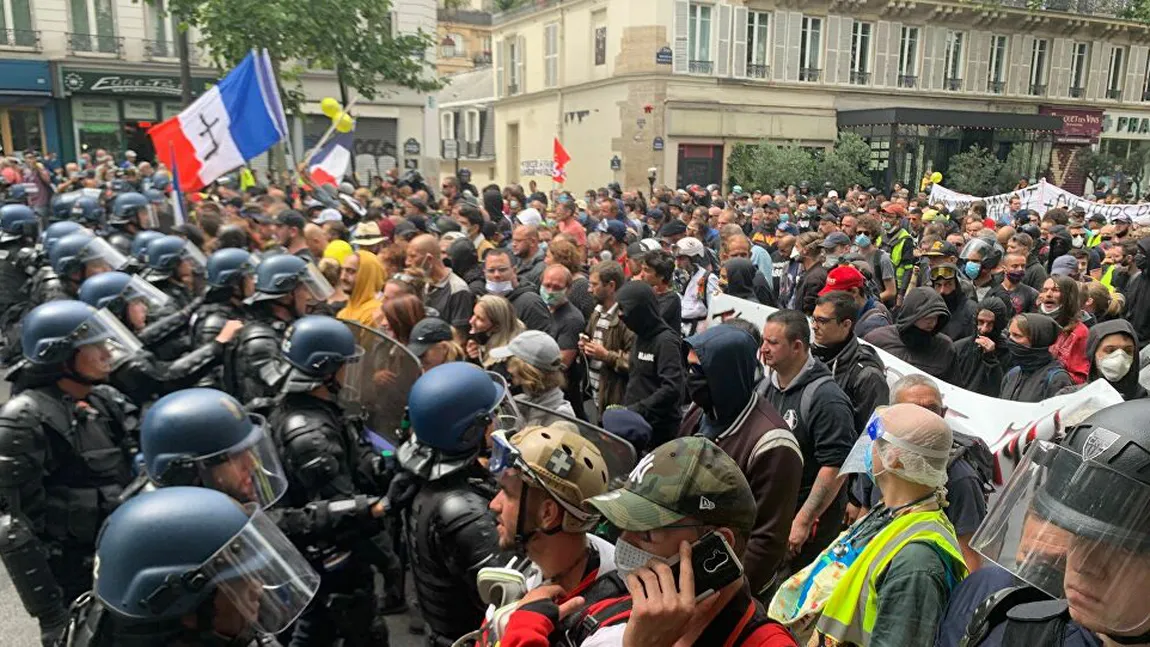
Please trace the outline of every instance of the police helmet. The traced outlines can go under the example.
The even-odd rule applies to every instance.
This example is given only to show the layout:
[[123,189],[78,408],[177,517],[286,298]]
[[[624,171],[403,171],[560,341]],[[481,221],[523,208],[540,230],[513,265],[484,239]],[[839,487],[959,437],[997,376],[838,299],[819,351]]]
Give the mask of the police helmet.
[[323,378],[332,376],[345,364],[359,360],[363,356],[364,349],[356,344],[355,336],[347,326],[337,319],[325,316],[306,316],[294,322],[285,334],[282,346],[282,356],[292,367],[310,377]]
[[161,189],[153,188],[144,189],[143,194],[151,204],[162,204],[167,202],[167,198]]
[[0,243],[7,242],[24,238],[35,239],[39,228],[39,219],[29,206],[18,204],[8,204],[0,207]]
[[24,319],[21,339],[24,358],[33,364],[42,365],[55,365],[68,361],[76,350],[83,346],[100,343],[113,344],[115,349],[127,353],[138,351],[141,347],[139,341],[113,316],[106,311],[98,310],[83,302],[72,300],[58,300],[42,304],[33,309]]
[[29,194],[27,185],[22,183],[11,184],[8,190],[5,202],[9,204],[27,204],[29,199]]
[[128,303],[135,302],[145,302],[150,312],[158,312],[170,302],[170,297],[140,277],[117,271],[99,273],[87,279],[81,284],[78,294],[78,299],[95,308],[105,308],[118,316],[123,317]]
[[257,256],[246,250],[239,248],[225,248],[216,251],[208,258],[206,266],[206,284],[212,288],[220,288],[236,286],[242,277],[254,273],[260,262]]
[[419,443],[449,455],[466,455],[479,451],[487,425],[495,420],[498,408],[506,396],[506,387],[500,379],[474,365],[463,362],[452,362],[430,369],[415,382],[408,397],[408,414],[415,436]]
[[194,267],[202,271],[206,265],[206,260],[201,251],[190,242],[178,236],[167,235],[148,242],[146,258],[149,279],[155,279],[164,278],[171,275],[184,260],[190,261]]
[[[959,254],[960,259],[965,263],[973,261],[979,262],[983,270],[990,270],[998,266],[1002,257],[1002,250],[997,244],[993,244],[981,238],[975,237],[965,244]],[[971,258],[972,255],[977,255],[979,258]]]
[[81,191],[73,191],[68,193],[56,194],[50,200],[50,205],[51,219],[54,221],[69,221],[71,216],[71,210],[73,205],[78,198],[82,196]]
[[137,260],[146,264],[147,258],[147,249],[149,244],[158,239],[164,237],[164,233],[154,230],[146,230],[138,233],[133,237],[131,247],[131,255]]
[[116,196],[112,202],[112,214],[108,220],[109,224],[118,225],[135,224],[139,225],[138,215],[141,211],[148,212],[151,206],[150,202],[143,194],[135,192],[127,192]]
[[262,260],[256,270],[255,293],[245,300],[249,303],[277,299],[292,292],[301,284],[307,286],[314,299],[323,301],[335,291],[315,266],[296,256],[288,254],[278,254]]
[[160,191],[165,191],[171,184],[171,177],[166,171],[156,171],[151,178],[151,188]]
[[105,211],[96,198],[84,196],[80,196],[71,204],[70,215],[71,219],[90,226],[103,226],[105,218]]
[[50,253],[56,242],[60,239],[68,235],[78,232],[87,232],[81,224],[71,221],[61,221],[52,223],[46,228],[41,236],[41,242],[45,251]]
[[[195,487],[172,487],[144,493],[125,502],[109,517],[97,540],[93,593],[105,609],[124,623],[148,623],[157,631],[162,620],[181,625],[185,617],[212,618],[215,595],[225,595],[251,624],[243,630],[272,635],[288,627],[306,607],[318,590],[320,577],[272,521],[254,506],[240,504],[221,492]],[[194,628],[210,634],[211,626]]]
[[50,264],[58,276],[65,277],[83,270],[87,264],[99,264],[99,268],[106,271],[123,269],[127,264],[127,259],[104,239],[95,236],[87,231],[78,231],[59,239],[52,247],[49,253]]
[[143,420],[140,432],[141,450],[149,479],[158,486],[199,485],[222,491],[242,502],[252,502],[264,507],[271,505],[286,492],[287,482],[264,417],[246,413],[238,400],[224,392],[205,388],[191,388],[171,393],[158,400],[148,411]]

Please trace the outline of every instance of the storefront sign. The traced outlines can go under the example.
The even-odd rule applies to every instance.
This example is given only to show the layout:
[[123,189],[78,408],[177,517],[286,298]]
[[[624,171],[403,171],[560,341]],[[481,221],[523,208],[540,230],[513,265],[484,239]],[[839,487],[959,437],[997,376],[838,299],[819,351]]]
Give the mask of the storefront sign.
[[124,118],[127,120],[152,121],[156,120],[156,105],[154,101],[144,100],[124,100],[123,105]]
[[73,113],[73,119],[78,122],[119,122],[120,118],[117,101],[111,100],[89,99],[76,99],[72,101]]
[[[66,95],[85,94],[100,94],[180,97],[182,87],[178,77],[158,75],[126,74],[118,74],[62,69],[62,86]],[[210,79],[199,78],[192,81],[192,95],[199,95],[215,82]]]
[[1124,139],[1150,139],[1150,113],[1128,113],[1107,111],[1104,116],[1102,127],[1102,135],[1107,138]]
[[620,170],[622,162],[619,156],[616,155],[611,158],[610,163],[610,169],[614,171]]
[[1062,144],[1080,144],[1084,145],[1097,143],[1102,133],[1103,112],[1099,110],[1064,109],[1055,107],[1041,106],[1038,114],[1061,117],[1063,121],[1063,128],[1055,134],[1055,143]]
[[166,120],[176,116],[182,111],[182,104],[176,103],[164,102],[161,107],[162,120]]

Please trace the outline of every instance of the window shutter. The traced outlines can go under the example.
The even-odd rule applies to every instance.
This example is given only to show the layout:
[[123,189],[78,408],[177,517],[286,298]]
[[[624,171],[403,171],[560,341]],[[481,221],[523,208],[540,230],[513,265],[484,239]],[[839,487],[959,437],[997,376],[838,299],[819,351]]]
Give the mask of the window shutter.
[[1056,38],[1051,40],[1050,63],[1050,71],[1048,93],[1050,97],[1061,97],[1068,96],[1071,72],[1071,42],[1063,38]]
[[747,39],[748,19],[748,8],[736,6],[733,11],[733,30],[732,63],[733,76],[744,79],[747,75],[747,60],[749,43]]
[[899,74],[899,68],[902,38],[902,32],[903,24],[899,22],[890,22],[890,38],[886,41],[887,53],[887,66],[884,84],[890,87],[897,87],[897,78]]
[[1016,34],[1011,37],[1009,48],[1010,74],[1007,80],[1007,90],[1009,94],[1026,94],[1029,88],[1031,63],[1033,52],[1033,38],[1028,38],[1021,34]]
[[[836,67],[836,78],[834,82],[842,84],[847,84],[850,80],[851,50],[852,32],[854,20],[843,16],[840,21],[840,25],[838,39],[838,61]],[[872,49],[873,47],[873,33],[872,35]]]
[[1099,99],[1104,97],[1107,78],[1107,67],[1109,63],[1110,51],[1110,46],[1101,41],[1094,41],[1091,47],[1091,58],[1089,64],[1090,69],[1087,94],[1089,99]]
[[772,73],[775,80],[785,80],[788,57],[787,13],[783,11],[778,11],[771,14],[772,45],[774,50],[772,56]]
[[[803,16],[802,12],[787,12],[787,52],[785,76],[786,81],[798,81],[801,62],[801,40]],[[820,44],[825,36],[825,32],[820,39]]]
[[673,33],[674,33],[672,72],[677,73],[687,73],[689,54],[688,50],[689,42],[690,8],[690,3],[686,0],[676,0],[675,4]]
[[825,56],[823,67],[822,81],[826,83],[838,83],[838,65],[840,58],[840,49],[839,42],[841,26],[844,20],[839,16],[831,15],[824,18],[824,28]]
[[917,73],[918,77],[917,82],[918,86],[924,89],[942,89],[943,64],[945,57],[945,47],[948,30],[933,26],[919,27],[919,47],[922,52],[922,67]]
[[517,68],[517,73],[518,91],[521,95],[527,92],[527,88],[525,72],[525,36],[517,36],[517,45],[516,47],[518,59],[516,62]]
[[506,88],[504,66],[504,51],[503,47],[504,43],[501,39],[496,39],[493,44],[493,49],[495,73],[495,80],[496,86],[495,91],[496,97],[501,97],[505,95]]
[[989,50],[991,45],[991,35],[984,32],[968,32],[965,45],[966,55],[964,78],[964,90],[982,93],[987,91],[988,83]]
[[1125,83],[1123,91],[1123,100],[1129,102],[1140,102],[1143,85],[1142,81],[1146,66],[1148,50],[1146,46],[1130,46],[1127,52],[1128,58],[1127,63]]
[[717,7],[716,15],[718,24],[717,29],[718,36],[717,41],[717,52],[715,68],[718,77],[730,77],[731,71],[732,7],[723,3]]
[[876,24],[874,36],[872,40],[872,48],[874,52],[874,63],[872,72],[872,84],[878,86],[888,85],[887,78],[888,67],[890,66],[888,50],[892,39],[898,39],[892,32],[892,24],[888,21],[880,21]]

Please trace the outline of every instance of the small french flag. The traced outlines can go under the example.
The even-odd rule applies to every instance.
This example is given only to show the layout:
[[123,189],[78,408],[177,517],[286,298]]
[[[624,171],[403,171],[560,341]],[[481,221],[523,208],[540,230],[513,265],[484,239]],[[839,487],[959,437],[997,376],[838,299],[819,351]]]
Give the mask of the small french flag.
[[354,131],[347,133],[338,133],[314,153],[309,163],[308,171],[312,181],[317,185],[321,186],[326,184],[338,186],[349,169],[354,145]]
[[197,190],[267,150],[287,136],[287,125],[270,59],[266,51],[258,54],[253,50],[239,65],[180,114],[154,127],[149,131],[159,158],[170,168],[178,167],[180,171],[180,188],[186,192]]

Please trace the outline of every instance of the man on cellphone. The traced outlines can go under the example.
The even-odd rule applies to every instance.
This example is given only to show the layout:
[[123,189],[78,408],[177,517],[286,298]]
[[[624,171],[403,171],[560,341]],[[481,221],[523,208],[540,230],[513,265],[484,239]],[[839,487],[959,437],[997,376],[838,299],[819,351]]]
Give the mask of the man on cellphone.
[[[724,645],[735,647],[798,647],[788,630],[770,620],[750,592],[739,561],[755,520],[756,506],[752,490],[737,464],[713,442],[697,435],[676,439],[661,445],[639,462],[622,488],[588,499],[588,503],[623,532],[615,546],[615,566],[627,589],[624,595],[586,602],[582,597],[555,603],[565,594],[559,586],[537,588],[525,597],[519,609],[512,614],[502,644],[515,647],[543,647],[559,625],[570,644],[586,647],[670,647],[675,644]],[[691,558],[696,546],[706,546],[705,552]]]

